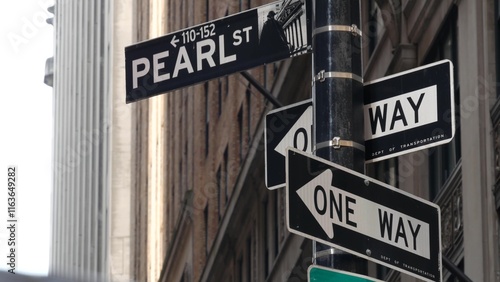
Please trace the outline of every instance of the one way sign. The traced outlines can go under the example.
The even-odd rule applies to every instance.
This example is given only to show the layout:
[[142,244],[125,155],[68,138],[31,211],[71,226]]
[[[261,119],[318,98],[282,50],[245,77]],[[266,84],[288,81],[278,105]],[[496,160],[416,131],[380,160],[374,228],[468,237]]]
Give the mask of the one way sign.
[[312,124],[313,114],[312,99],[308,100],[283,107],[270,111],[266,116],[265,122],[266,126],[264,131],[265,139],[265,163],[266,185],[270,190],[285,187],[285,159],[287,147],[293,147],[308,153],[312,153]]
[[365,156],[367,162],[374,162],[450,142],[454,136],[455,132],[454,97],[453,64],[448,60],[444,60],[416,68],[364,84],[364,92]]
[[287,152],[287,178],[286,195],[287,221],[289,231],[365,258],[398,270],[427,281],[441,281],[441,263],[440,209],[437,205],[343,167],[305,153],[297,149],[289,148]]
[[[367,163],[375,162],[451,142],[455,132],[453,65],[448,59],[369,82],[364,85],[364,115],[365,157]],[[269,189],[283,188],[285,184],[285,148],[288,146],[300,149],[305,152],[311,152],[312,143],[311,132],[313,120],[312,107],[312,99],[303,102],[291,105],[271,111],[266,116],[265,136],[266,184]]]

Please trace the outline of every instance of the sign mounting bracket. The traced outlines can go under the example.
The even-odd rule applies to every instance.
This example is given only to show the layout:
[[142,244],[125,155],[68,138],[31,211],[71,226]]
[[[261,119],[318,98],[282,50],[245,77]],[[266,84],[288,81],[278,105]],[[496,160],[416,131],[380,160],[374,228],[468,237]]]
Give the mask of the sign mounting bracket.
[[364,152],[366,147],[356,142],[348,140],[343,140],[339,137],[335,137],[331,140],[327,141],[316,144],[315,149],[314,151],[328,147],[332,147],[335,149],[341,149],[341,147],[351,147],[359,150]]

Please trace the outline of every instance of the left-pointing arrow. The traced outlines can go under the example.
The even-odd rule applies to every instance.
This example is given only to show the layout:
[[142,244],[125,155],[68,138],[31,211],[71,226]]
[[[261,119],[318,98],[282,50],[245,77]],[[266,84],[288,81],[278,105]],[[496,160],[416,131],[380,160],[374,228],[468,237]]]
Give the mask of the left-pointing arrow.
[[333,227],[337,226],[349,229],[359,233],[361,231],[368,234],[367,229],[372,230],[371,226],[377,219],[372,217],[377,213],[376,211],[377,205],[339,188],[332,185],[333,173],[331,169],[327,169],[320,174],[305,185],[297,190],[298,195],[329,238],[333,240],[334,234]]
[[329,192],[333,187],[331,186],[333,175],[331,170],[327,169],[318,176],[296,191],[299,196],[330,239],[333,239],[334,235],[333,227],[334,221],[330,220],[327,214],[328,210],[329,200],[328,202]]
[[178,41],[179,43],[179,39],[176,39],[176,35],[174,35],[170,43],[171,43],[174,48],[178,47],[177,46]]
[[312,134],[311,129],[313,113],[313,107],[309,106],[302,114],[300,117],[290,129],[274,150],[283,156],[286,156],[286,147],[292,147],[301,150],[307,153],[312,153]]

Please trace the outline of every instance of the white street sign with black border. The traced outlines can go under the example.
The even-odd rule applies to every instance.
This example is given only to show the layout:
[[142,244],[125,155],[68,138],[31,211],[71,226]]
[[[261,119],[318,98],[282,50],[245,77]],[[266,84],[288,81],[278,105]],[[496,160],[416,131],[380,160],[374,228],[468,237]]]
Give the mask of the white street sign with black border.
[[441,250],[440,207],[435,204],[356,172],[293,148],[289,148],[287,152],[286,169],[287,176],[286,187],[286,201],[287,227],[291,232],[384,265],[426,281],[442,281]]
[[448,143],[453,139],[455,133],[454,92],[453,65],[448,59],[426,65],[369,82],[364,84],[365,158],[367,163],[379,161],[424,149]]

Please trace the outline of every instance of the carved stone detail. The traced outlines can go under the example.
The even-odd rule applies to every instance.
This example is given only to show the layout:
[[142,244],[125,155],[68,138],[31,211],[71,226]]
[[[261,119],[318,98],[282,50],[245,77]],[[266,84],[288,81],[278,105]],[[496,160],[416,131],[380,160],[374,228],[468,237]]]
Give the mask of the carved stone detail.
[[459,165],[446,186],[442,188],[436,202],[441,207],[441,228],[442,252],[446,255],[450,255],[460,248],[461,248],[463,236],[463,223],[462,219],[463,212],[461,178],[461,165]]

